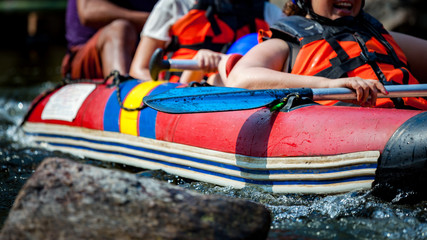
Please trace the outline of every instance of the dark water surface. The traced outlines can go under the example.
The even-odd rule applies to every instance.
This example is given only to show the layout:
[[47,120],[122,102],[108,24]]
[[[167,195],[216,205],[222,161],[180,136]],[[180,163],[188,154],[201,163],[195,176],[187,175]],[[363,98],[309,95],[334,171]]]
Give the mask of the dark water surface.
[[[240,190],[198,182],[193,182],[160,172],[152,171],[145,174],[150,177],[159,179],[207,194],[219,194],[232,197],[248,199],[263,204],[269,208],[273,214],[272,230],[268,239],[427,239],[427,201],[416,205],[397,205],[382,201],[370,195],[370,191],[328,196],[286,194],[271,194],[255,188],[248,188]],[[3,224],[18,192],[22,186],[42,160],[47,157],[66,157],[78,161],[103,167],[114,168],[135,172],[135,169],[119,165],[102,163],[36,147],[23,136],[18,128],[33,98],[43,91],[53,87],[60,82],[59,69],[61,58],[65,50],[60,47],[52,47],[41,51],[1,50],[0,59],[0,204],[0,226]]]

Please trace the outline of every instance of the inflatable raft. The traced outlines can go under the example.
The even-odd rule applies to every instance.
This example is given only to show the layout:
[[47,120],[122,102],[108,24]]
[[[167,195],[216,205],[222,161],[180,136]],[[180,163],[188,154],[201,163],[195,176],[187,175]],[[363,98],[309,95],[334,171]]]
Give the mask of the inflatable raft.
[[224,111],[178,114],[173,114],[157,111],[143,104],[143,98],[185,86],[159,81],[142,81],[133,79],[122,82],[118,85],[87,83],[67,84],[36,99],[23,125],[24,132],[38,143],[52,149],[99,160],[125,164],[146,169],[161,169],[169,173],[194,180],[238,188],[257,186],[267,191],[279,193],[305,193],[328,194],[367,189],[377,186],[386,194],[396,193],[402,190],[425,193],[427,148],[427,112],[415,110],[381,109],[343,106],[325,106],[310,102],[300,103],[287,109],[272,111],[267,107],[235,111]]

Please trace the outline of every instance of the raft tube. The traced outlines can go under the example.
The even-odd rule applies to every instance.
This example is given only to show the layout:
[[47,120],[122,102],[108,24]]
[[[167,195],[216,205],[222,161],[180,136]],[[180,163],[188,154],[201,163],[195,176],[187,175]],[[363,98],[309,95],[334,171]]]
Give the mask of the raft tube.
[[425,197],[426,188],[422,186],[426,181],[427,156],[426,127],[426,112],[415,110],[387,109],[337,106],[325,106],[313,103],[298,105],[287,111],[270,112],[268,108],[237,111],[185,114],[166,114],[141,105],[144,96],[160,93],[183,85],[158,81],[140,81],[135,79],[123,82],[117,88],[106,84],[80,83],[66,85],[41,97],[35,102],[23,125],[24,132],[38,143],[52,149],[99,160],[120,163],[145,169],[161,169],[169,173],[194,180],[238,188],[255,186],[271,192],[284,193],[332,194],[374,188],[375,192],[391,200],[403,191],[413,193],[411,198]]

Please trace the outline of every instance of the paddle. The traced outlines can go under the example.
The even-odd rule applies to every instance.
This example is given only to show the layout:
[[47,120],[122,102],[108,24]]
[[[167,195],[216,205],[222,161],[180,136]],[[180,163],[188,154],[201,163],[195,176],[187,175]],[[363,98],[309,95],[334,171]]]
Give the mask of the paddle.
[[151,77],[154,80],[158,80],[158,76],[161,71],[167,70],[172,71],[195,70],[200,70],[200,67],[198,66],[198,62],[194,60],[176,59],[172,59],[164,60],[164,53],[163,49],[159,48],[157,49],[156,49],[151,58],[149,64],[149,69]]
[[[168,113],[191,113],[206,112],[229,111],[241,110],[258,108],[281,102],[279,101],[292,93],[296,93],[303,97],[307,97],[316,100],[351,100],[356,98],[356,94],[352,90],[345,88],[321,88],[315,89],[305,88],[283,89],[250,90],[238,88],[217,87],[189,87],[185,88],[177,88],[155,95],[143,97],[143,103],[156,110]],[[415,84],[413,85],[401,85],[385,86],[390,95],[378,94],[378,98],[409,97],[427,97],[427,84]]]

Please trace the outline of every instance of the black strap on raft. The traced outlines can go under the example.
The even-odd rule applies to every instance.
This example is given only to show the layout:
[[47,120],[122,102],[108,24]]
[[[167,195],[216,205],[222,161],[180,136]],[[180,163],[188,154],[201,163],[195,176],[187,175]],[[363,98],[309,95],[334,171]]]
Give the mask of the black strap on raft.
[[285,97],[277,101],[272,102],[268,107],[270,108],[270,112],[283,111],[287,112],[291,111],[295,107],[307,104],[318,104],[314,102],[313,101],[313,100],[307,97],[302,97],[299,93],[295,92],[296,93],[291,93],[289,94]]

